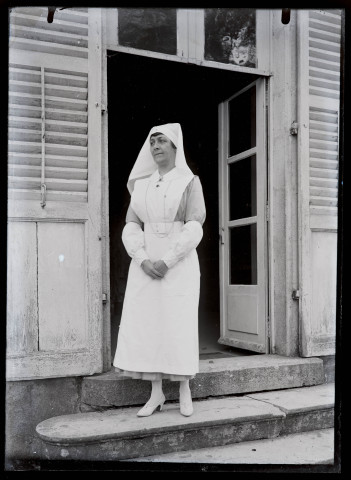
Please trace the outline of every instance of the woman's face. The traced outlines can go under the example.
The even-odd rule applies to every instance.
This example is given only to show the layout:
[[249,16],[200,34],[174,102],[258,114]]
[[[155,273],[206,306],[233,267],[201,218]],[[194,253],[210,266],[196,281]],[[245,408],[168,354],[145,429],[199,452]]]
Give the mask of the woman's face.
[[158,166],[160,165],[165,166],[174,164],[175,161],[176,151],[172,145],[171,141],[165,134],[159,134],[150,138],[150,147],[151,153],[155,162]]

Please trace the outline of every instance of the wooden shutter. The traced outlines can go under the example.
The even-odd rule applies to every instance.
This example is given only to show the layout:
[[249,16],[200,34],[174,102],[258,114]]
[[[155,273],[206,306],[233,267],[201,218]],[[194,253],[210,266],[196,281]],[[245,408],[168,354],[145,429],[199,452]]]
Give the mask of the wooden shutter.
[[9,42],[10,48],[19,49],[25,51],[31,51],[61,55],[69,57],[83,58],[88,59],[88,8],[68,8],[61,10],[57,8],[54,14],[54,20],[50,25],[47,21],[48,8],[38,7],[19,7],[12,9],[10,16],[10,37]]
[[[10,52],[18,53],[9,65],[9,198],[40,200],[44,185],[47,200],[70,201],[87,201],[87,135],[88,113],[88,11],[56,10],[53,24],[47,23],[47,8],[28,7],[15,9],[10,15]],[[46,53],[59,56],[62,69],[53,63],[52,68],[44,63]]]
[[92,374],[102,370],[102,315],[101,200],[101,14],[98,9],[75,9],[56,10],[52,25],[47,22],[47,8],[28,7],[13,9],[10,16],[8,175],[8,213],[7,376],[10,380]]
[[299,246],[300,268],[300,315],[302,355],[307,356],[335,354],[336,280],[337,246],[338,153],[339,123],[341,10],[332,10],[302,10],[298,12],[298,84],[299,138],[298,159],[299,181]]
[[35,199],[40,200],[42,182],[47,187],[47,200],[70,201],[87,201],[87,114],[88,74],[84,72],[71,72],[66,70],[41,67],[31,67],[10,63],[9,68],[10,101],[9,112],[9,198]]

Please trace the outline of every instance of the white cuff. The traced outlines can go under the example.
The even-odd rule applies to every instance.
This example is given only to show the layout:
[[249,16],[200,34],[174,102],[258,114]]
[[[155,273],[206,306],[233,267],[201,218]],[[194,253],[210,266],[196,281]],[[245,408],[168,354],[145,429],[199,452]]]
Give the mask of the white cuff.
[[136,251],[133,257],[133,258],[137,263],[140,267],[144,260],[148,260],[149,258],[144,249],[145,248],[140,248],[140,249]]
[[169,268],[173,267],[178,261],[179,260],[177,256],[171,251],[167,252],[161,259],[166,265]]

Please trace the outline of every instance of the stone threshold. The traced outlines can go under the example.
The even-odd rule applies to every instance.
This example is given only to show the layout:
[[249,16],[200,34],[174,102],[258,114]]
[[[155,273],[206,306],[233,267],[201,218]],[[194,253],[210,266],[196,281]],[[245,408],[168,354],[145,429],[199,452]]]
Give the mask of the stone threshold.
[[[200,361],[200,371],[190,383],[193,398],[197,399],[227,395],[244,394],[250,393],[324,384],[324,374],[323,361],[319,358],[289,357],[267,354],[238,357],[206,359]],[[82,388],[81,407],[82,411],[89,411],[143,404],[149,399],[151,382],[131,379],[113,371],[83,378]],[[162,385],[167,400],[177,400],[179,395],[179,383],[165,380]]]

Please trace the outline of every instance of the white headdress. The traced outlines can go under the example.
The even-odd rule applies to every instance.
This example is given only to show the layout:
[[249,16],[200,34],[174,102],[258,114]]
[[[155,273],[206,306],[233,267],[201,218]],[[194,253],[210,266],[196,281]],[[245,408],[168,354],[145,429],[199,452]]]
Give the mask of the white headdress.
[[133,191],[134,182],[138,179],[145,178],[151,176],[156,171],[157,167],[150,150],[150,136],[154,133],[159,132],[167,136],[173,143],[177,147],[175,161],[175,166],[180,169],[184,170],[184,172],[193,175],[192,171],[187,164],[185,157],[183,145],[183,139],[181,127],[179,123],[171,123],[152,127],[141,149],[129,176],[127,186],[130,193]]

